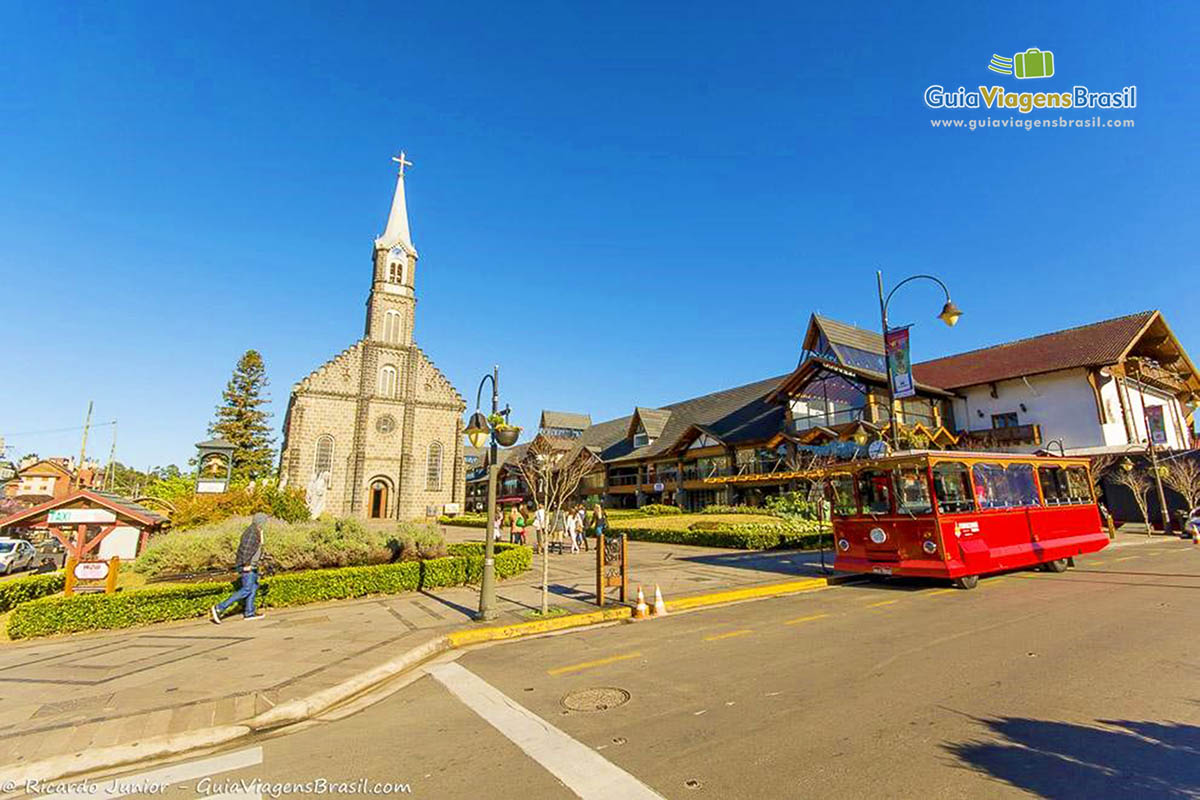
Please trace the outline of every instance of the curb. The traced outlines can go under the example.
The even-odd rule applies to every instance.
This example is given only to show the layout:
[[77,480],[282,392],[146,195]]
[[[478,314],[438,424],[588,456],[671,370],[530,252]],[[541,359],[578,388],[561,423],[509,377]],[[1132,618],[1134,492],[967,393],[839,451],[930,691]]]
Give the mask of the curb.
[[[511,640],[564,630],[621,621],[632,621],[632,607],[618,604],[610,608],[542,620],[454,631],[431,639],[378,666],[360,673],[334,686],[305,697],[286,702],[238,724],[201,729],[54,757],[15,767],[0,767],[0,786],[11,792],[30,781],[48,782],[83,773],[122,767],[150,759],[178,755],[188,751],[221,745],[252,735],[308,720],[409,670],[433,656],[446,651],[486,642]],[[812,592],[861,579],[859,575],[840,575],[756,586],[686,597],[667,603],[668,611],[687,611],[745,601]]]

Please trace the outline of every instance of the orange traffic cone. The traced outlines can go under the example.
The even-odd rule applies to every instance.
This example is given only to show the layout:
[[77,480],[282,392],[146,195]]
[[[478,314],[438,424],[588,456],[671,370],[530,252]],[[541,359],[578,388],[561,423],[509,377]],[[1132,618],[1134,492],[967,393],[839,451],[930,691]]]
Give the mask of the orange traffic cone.
[[654,612],[655,616],[663,616],[668,614],[667,608],[659,587],[656,583],[655,590],[655,595]]
[[649,608],[646,602],[642,587],[639,584],[637,599],[637,603],[634,614],[634,619],[643,619],[649,617]]

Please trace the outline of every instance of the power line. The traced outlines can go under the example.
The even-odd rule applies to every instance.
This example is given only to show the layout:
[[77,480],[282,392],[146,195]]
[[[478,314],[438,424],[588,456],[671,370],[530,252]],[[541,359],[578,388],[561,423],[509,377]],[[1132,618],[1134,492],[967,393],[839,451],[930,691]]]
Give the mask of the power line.
[[[13,433],[0,433],[0,438],[5,438],[23,436],[57,433],[70,432],[82,430],[85,426],[77,426],[55,429],[51,429]],[[112,425],[116,425],[116,420],[108,422],[95,423],[91,425],[92,428]]]

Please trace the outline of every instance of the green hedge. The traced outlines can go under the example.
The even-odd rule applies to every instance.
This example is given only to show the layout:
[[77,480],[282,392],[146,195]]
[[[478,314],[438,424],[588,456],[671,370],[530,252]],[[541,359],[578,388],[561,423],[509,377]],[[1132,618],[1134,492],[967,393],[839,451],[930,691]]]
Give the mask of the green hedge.
[[613,533],[625,533],[630,540],[752,550],[783,549],[805,549],[818,547],[821,534],[814,525],[803,523],[788,523],[777,525],[753,524],[738,524],[699,522],[691,525],[687,531],[642,528],[619,526],[612,526]]
[[36,574],[0,583],[0,613],[7,612],[19,604],[57,593],[63,589],[65,579],[62,571],[51,573]]
[[[105,595],[100,594],[48,597],[20,604],[8,618],[8,635],[15,639],[92,630],[123,628],[137,625],[199,617],[232,591],[233,583],[202,583],[160,586]],[[259,602],[264,607],[286,607],[318,602],[478,582],[482,572],[482,543],[463,543],[450,546],[450,557],[391,564],[306,571],[268,576],[261,579]],[[497,543],[495,563],[497,578],[515,577],[530,568],[532,553],[528,547]]]
[[769,508],[740,505],[729,505],[715,504],[704,507],[699,513],[706,514],[720,514],[724,515],[737,514],[768,516],[774,515],[774,512]]
[[444,525],[478,528],[482,529],[486,528],[487,519],[486,514],[482,515],[472,514],[466,514],[453,517],[443,515],[438,518],[438,523]]
[[672,515],[677,515],[682,513],[681,509],[676,506],[652,503],[641,507],[639,510],[642,514],[649,516]]

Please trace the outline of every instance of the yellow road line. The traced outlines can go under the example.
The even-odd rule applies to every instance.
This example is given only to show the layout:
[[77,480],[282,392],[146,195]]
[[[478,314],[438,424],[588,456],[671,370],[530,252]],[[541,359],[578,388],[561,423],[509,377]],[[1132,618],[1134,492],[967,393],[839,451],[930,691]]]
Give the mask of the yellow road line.
[[707,636],[703,639],[706,641],[715,641],[744,635],[754,632],[749,629],[743,629],[724,633]]
[[898,603],[900,600],[887,600],[874,603],[867,606],[869,608],[875,608],[887,606]]
[[959,590],[952,588],[947,588],[929,592],[926,596],[931,597],[957,593]]
[[818,614],[801,617],[785,621],[784,624],[790,625],[803,623],[805,622],[812,621],[828,617],[830,615],[822,613],[823,614]]
[[826,578],[814,578],[767,585],[750,587],[681,598],[667,602],[667,606],[670,611],[677,611],[745,600],[822,590],[830,587]]
[[1135,555],[1131,556],[1127,556],[1115,559],[1114,558],[1114,563],[1116,563],[1139,557]]
[[638,658],[642,655],[640,652],[635,652],[586,662],[555,668],[546,671],[549,675],[554,676],[583,670],[616,662]]
[[1087,560],[1083,562],[1083,566],[1101,566],[1107,562],[1103,560]]

